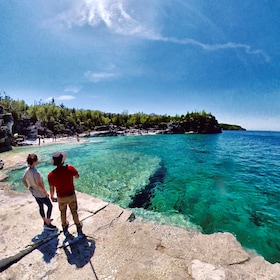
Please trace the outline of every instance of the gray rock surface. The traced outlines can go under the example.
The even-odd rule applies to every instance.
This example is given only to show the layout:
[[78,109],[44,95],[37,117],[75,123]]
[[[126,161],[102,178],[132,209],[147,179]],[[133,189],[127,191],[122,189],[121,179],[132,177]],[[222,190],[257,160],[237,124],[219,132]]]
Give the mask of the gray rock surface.
[[[69,280],[102,279],[135,279],[156,280],[171,279],[178,280],[182,279],[209,280],[236,279],[255,280],[275,280],[280,279],[280,264],[271,264],[259,256],[249,255],[240,245],[231,233],[219,233],[208,235],[175,227],[144,221],[136,217],[133,221],[129,221],[132,213],[115,205],[110,204],[82,193],[78,193],[79,213],[84,225],[83,230],[86,237],[76,240],[73,244],[65,242],[65,237],[61,231],[60,220],[58,205],[54,203],[53,222],[58,228],[57,232],[49,232],[43,231],[43,226],[34,198],[29,194],[22,194],[2,189],[0,193],[1,206],[0,211],[0,265],[9,258],[29,248],[38,242],[49,241],[36,248],[0,273],[0,279],[6,280],[11,279],[29,280],[34,279],[54,280],[61,279]],[[70,231],[76,238],[76,230],[69,211]]]

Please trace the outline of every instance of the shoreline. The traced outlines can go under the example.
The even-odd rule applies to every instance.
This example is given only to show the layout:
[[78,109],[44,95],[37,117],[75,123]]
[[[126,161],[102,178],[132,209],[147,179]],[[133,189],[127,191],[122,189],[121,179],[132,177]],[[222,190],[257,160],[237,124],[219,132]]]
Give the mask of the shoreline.
[[[22,148],[26,148],[30,146],[40,147],[51,145],[67,143],[75,143],[80,142],[82,143],[87,141],[87,138],[90,137],[98,139],[100,137],[111,137],[107,135],[108,131],[92,131],[89,137],[86,133],[80,134],[77,139],[77,136],[71,136],[59,137],[55,139],[53,138],[45,138],[40,140],[36,139],[28,139],[22,142],[22,145],[18,146],[13,146],[13,149],[8,151],[2,152],[0,154],[0,159],[4,161],[4,166],[0,173],[0,188],[3,181],[7,176],[5,171],[18,166],[26,164],[26,152],[19,153],[18,150]],[[114,137],[131,136],[135,136],[154,135],[159,134],[154,132],[149,131],[135,130],[128,132],[124,135],[119,135]],[[17,152],[13,154],[13,151],[18,151]]]
[[[30,193],[20,193],[10,190],[0,189],[0,196],[1,205],[0,214],[1,241],[0,250],[0,263],[1,279],[5,280],[12,279],[139,279],[157,280],[168,279],[193,279],[197,280],[216,279],[256,279],[261,280],[278,279],[280,272],[280,264],[271,264],[262,257],[254,254],[250,254],[241,246],[233,235],[229,233],[218,233],[207,235],[198,232],[148,221],[133,216],[133,212],[122,208],[114,204],[108,203],[83,193],[77,192],[79,216],[83,223],[83,231],[86,236],[79,240],[73,224],[72,217],[68,210],[69,230],[77,241],[71,245],[67,245],[65,237],[61,231],[59,210],[57,204],[53,203],[53,224],[58,227],[58,231],[49,233],[43,230],[42,223],[35,200]],[[20,255],[25,255],[13,262],[11,260]],[[31,248],[36,247],[26,254],[27,248]],[[40,242],[41,246],[37,247],[36,242]]]
[[[0,153],[0,159],[4,161],[4,166],[0,174],[0,188],[2,182],[3,184],[3,180],[7,177],[6,173],[6,169],[8,172],[11,168],[15,168],[18,166],[26,165],[26,151],[19,152],[21,148],[27,148],[31,146],[38,146],[36,147],[42,146],[40,147],[51,145],[67,143],[73,142],[77,142],[77,138],[75,137],[60,137],[62,138],[57,138],[55,141],[51,138],[45,138],[39,145],[39,141],[37,140],[25,140],[23,144],[24,145],[13,147],[13,149],[11,150]],[[80,139],[80,141],[83,142],[85,138]]]
[[[52,258],[50,262],[46,262],[41,255],[41,251],[36,249],[21,260],[11,266],[1,273],[5,279],[23,279],[20,275],[24,274],[28,279],[43,279],[34,275],[34,271],[40,275],[44,272],[48,280],[60,277],[70,277],[66,279],[76,279],[82,276],[83,279],[91,279],[92,269],[90,269],[90,261],[94,264],[98,279],[145,279],[242,279],[237,277],[261,279],[276,279],[280,274],[280,263],[272,264],[265,261],[263,257],[247,251],[242,247],[231,233],[218,233],[207,235],[177,227],[164,225],[150,221],[142,220],[137,217],[133,221],[129,221],[133,213],[116,205],[105,202],[83,193],[78,193],[79,214],[84,218],[84,231],[87,236],[88,244],[94,244],[95,250],[85,267],[76,267],[77,273],[61,246],[64,240],[63,234],[59,234],[55,250],[56,254]],[[26,247],[36,235],[40,235],[42,226],[34,198],[28,193],[20,193],[12,190],[0,179],[0,196],[1,206],[0,215],[1,219],[0,226],[2,233],[0,251],[0,260],[15,255]],[[6,151],[7,160],[4,169],[14,168],[25,163],[26,152],[9,155]],[[40,145],[45,145],[78,141],[74,138],[64,138],[54,143],[51,138]],[[60,219],[57,204],[53,203],[54,207],[53,215],[54,223],[60,229]],[[105,209],[96,214],[92,213],[106,205]],[[31,264],[33,270],[27,271]],[[104,267],[105,262],[110,268]],[[141,278],[144,274],[147,277]],[[151,265],[155,266],[154,270]]]

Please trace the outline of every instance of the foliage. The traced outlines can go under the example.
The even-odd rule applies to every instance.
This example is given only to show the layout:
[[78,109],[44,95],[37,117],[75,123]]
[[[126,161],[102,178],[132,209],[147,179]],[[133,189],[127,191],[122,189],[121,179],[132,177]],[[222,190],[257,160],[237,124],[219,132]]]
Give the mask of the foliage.
[[[177,123],[179,122],[184,123],[185,129],[194,130],[198,132],[202,131],[214,121],[216,122],[215,117],[205,111],[199,112],[188,113],[184,115],[169,116],[165,115],[149,114],[142,113],[128,114],[128,112],[124,112],[119,114],[113,113],[105,113],[98,110],[85,110],[73,108],[67,108],[62,104],[57,106],[53,98],[50,103],[45,103],[39,102],[29,107],[23,100],[13,100],[4,93],[0,93],[0,104],[4,109],[4,111],[12,113],[15,122],[14,129],[14,133],[21,133],[19,123],[26,119],[31,120],[32,123],[40,123],[41,127],[51,131],[54,134],[73,132],[74,133],[94,130],[97,126],[104,126],[113,125],[127,128],[131,127],[146,128],[158,127],[158,126],[172,122]],[[177,132],[175,127],[174,132]]]
[[12,100],[5,92],[1,93],[0,91],[0,106],[2,106],[5,113],[12,113],[12,115],[15,121],[22,119],[28,108],[28,106],[23,100],[19,101]]
[[221,128],[224,130],[245,130],[245,129],[238,125],[230,124],[220,123]]

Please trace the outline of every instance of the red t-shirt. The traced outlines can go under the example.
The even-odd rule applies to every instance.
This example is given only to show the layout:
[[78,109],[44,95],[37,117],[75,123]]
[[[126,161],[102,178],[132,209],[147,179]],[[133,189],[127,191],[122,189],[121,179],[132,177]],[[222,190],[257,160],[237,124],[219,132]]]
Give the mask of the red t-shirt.
[[68,196],[73,195],[75,191],[74,188],[73,177],[79,175],[78,172],[73,166],[69,165],[64,165],[66,166],[59,166],[48,174],[48,180],[49,184],[54,186],[56,188],[57,196],[60,197],[64,197]]

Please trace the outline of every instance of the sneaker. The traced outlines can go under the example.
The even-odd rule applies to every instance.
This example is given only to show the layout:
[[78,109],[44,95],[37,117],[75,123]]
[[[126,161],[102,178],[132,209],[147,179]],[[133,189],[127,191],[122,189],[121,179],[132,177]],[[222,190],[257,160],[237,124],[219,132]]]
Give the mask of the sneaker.
[[57,227],[51,224],[48,224],[44,223],[44,228],[50,230],[56,230],[57,228]]
[[84,235],[82,231],[82,226],[83,226],[81,222],[79,223],[81,224],[76,225],[77,229],[78,236],[79,235]]
[[67,232],[68,231],[69,223],[70,222],[66,222],[66,224],[64,225],[62,225],[63,232]]

